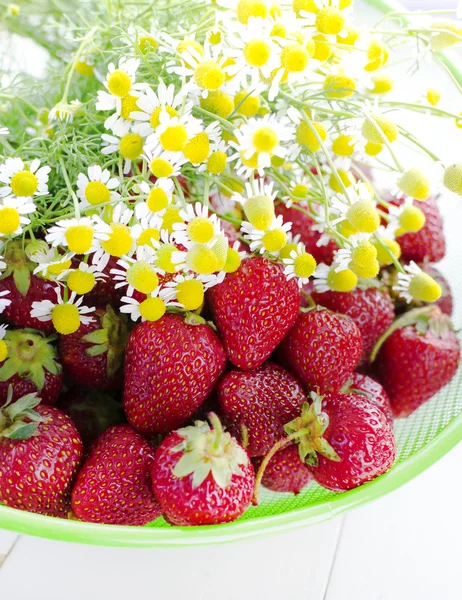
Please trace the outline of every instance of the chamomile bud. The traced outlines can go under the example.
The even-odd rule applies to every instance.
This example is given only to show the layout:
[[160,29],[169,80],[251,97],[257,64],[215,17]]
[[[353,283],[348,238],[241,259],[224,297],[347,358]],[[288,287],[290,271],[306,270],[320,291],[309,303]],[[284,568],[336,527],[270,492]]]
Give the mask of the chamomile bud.
[[397,125],[385,116],[378,114],[371,114],[370,118],[366,118],[363,124],[361,132],[364,138],[369,142],[377,144],[384,144],[384,137],[388,142],[392,143],[397,140],[399,133]]
[[446,188],[457,195],[462,196],[462,163],[450,165],[445,171],[443,180]]
[[374,94],[385,94],[391,91],[394,86],[394,82],[393,78],[387,75],[383,74],[377,74],[379,75],[374,75],[371,79],[374,87],[370,91]]
[[239,0],[236,7],[236,12],[238,20],[243,24],[247,25],[248,21],[251,17],[265,19],[269,16],[269,11],[270,9],[268,0]]
[[235,95],[234,100],[234,107],[237,113],[244,116],[248,118],[254,117],[260,109],[261,105],[261,101],[259,96],[250,94],[247,90],[242,90]]
[[326,77],[324,83],[324,88],[326,96],[333,99],[342,99],[347,98],[353,95],[356,89],[356,84],[355,80],[343,74],[331,74]]
[[364,147],[365,154],[369,156],[376,156],[381,153],[385,145],[381,143],[367,142]]
[[296,141],[300,144],[308,148],[309,152],[317,152],[321,147],[319,139],[323,142],[327,139],[327,131],[323,124],[315,121],[310,121],[310,124],[302,120],[298,125],[296,131]]
[[186,279],[177,283],[176,290],[176,295],[178,302],[183,305],[186,310],[196,310],[201,306],[204,300],[204,286],[202,282],[194,278],[192,279]]
[[[348,188],[354,184],[354,180],[352,175],[347,171],[343,169],[337,169],[337,176],[339,177],[345,188]],[[330,187],[334,191],[338,194],[342,194],[344,190],[338,179],[334,173],[332,173],[329,178],[328,182]]]
[[385,266],[393,263],[392,257],[399,259],[401,255],[401,247],[397,241],[389,238],[380,238],[380,242],[376,240],[373,244],[377,252],[377,259],[381,265]]
[[423,201],[427,200],[431,193],[431,185],[429,180],[423,170],[417,167],[413,167],[405,172],[399,180],[397,185],[399,189],[407,195],[418,200]]
[[392,288],[396,291],[409,303],[415,300],[423,302],[435,302],[442,296],[442,290],[440,286],[431,276],[424,272],[412,261],[410,264],[404,267],[404,273],[398,273],[398,283]]
[[344,17],[340,9],[332,6],[328,6],[321,9],[317,14],[315,25],[318,31],[323,34],[330,35],[336,35],[342,31],[345,23]]
[[380,227],[380,216],[373,202],[366,200],[359,200],[352,205],[347,211],[346,216],[349,221],[358,232],[369,233],[374,233]]
[[327,278],[327,283],[329,287],[332,291],[341,292],[347,292],[352,291],[356,287],[358,280],[357,276],[351,269],[346,269],[342,271],[337,273],[333,267],[329,271]]
[[354,136],[342,134],[332,141],[332,151],[339,156],[345,157],[349,157],[353,155],[355,150],[355,140]]
[[426,219],[424,212],[416,206],[412,204],[403,209],[398,218],[399,225],[403,232],[411,232],[415,233],[419,231],[425,226]]
[[232,96],[221,90],[210,91],[207,98],[200,98],[200,104],[203,109],[225,119],[234,111],[234,102]]
[[316,34],[312,39],[314,43],[314,47],[312,57],[317,60],[321,62],[325,62],[332,56],[333,52],[333,48],[328,39],[325,35],[321,34]]

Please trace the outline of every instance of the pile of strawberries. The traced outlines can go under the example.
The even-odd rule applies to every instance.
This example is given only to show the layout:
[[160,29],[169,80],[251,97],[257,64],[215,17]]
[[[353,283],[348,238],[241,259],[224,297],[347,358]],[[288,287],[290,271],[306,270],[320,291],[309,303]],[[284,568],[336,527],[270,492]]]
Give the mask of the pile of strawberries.
[[[275,492],[298,493],[313,481],[336,492],[350,490],[386,472],[395,461],[394,417],[407,417],[451,380],[459,366],[460,346],[449,320],[453,305],[448,284],[429,263],[439,261],[445,254],[444,236],[436,202],[421,203],[428,219],[423,230],[400,237],[403,259],[418,262],[439,281],[445,291],[437,305],[403,306],[392,292],[395,274],[391,267],[384,269],[376,287],[358,286],[353,292],[315,292],[287,279],[281,266],[265,257],[250,256],[221,283],[208,290],[202,311],[166,314],[157,321],[139,323],[131,330],[118,311],[119,296],[110,279],[98,283],[91,300],[98,305],[95,321],[68,335],[56,335],[49,323],[30,317],[32,302],[55,297],[51,283],[36,275],[20,248],[10,247],[7,268],[0,282],[0,293],[8,289],[12,302],[2,314],[11,326],[6,341],[9,353],[0,366],[0,504],[32,512],[107,524],[144,525],[163,515],[169,524],[184,526],[222,523],[236,519],[257,499],[260,484]],[[334,249],[316,245],[318,235],[309,216],[285,207],[280,211],[317,260],[327,262]]]

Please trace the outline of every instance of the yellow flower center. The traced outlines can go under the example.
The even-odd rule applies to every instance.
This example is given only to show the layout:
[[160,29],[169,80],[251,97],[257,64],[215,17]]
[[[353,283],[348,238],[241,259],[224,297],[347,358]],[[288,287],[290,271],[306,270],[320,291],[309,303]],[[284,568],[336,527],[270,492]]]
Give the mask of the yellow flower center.
[[202,305],[204,298],[204,286],[198,279],[191,279],[178,283],[176,289],[176,296],[178,301],[188,310],[195,310]]
[[218,270],[218,260],[216,254],[208,247],[200,245],[195,245],[187,252],[186,262],[191,270],[199,274],[212,274]]
[[224,152],[220,151],[214,151],[210,156],[207,162],[207,170],[212,174],[219,174],[223,172],[226,167],[227,161],[227,156]]
[[50,276],[58,276],[64,271],[70,268],[71,264],[71,260],[65,260],[67,261],[60,262],[53,264],[49,265],[47,269],[47,275]]
[[187,226],[187,232],[192,242],[201,244],[205,244],[212,240],[214,233],[214,229],[213,225],[207,218],[201,217],[196,217],[191,220]]
[[260,97],[256,96],[248,95],[247,90],[243,90],[237,94],[234,99],[234,107],[236,108],[236,112],[248,118],[255,116],[259,110],[261,105]]
[[269,14],[269,9],[268,4],[266,0],[239,0],[237,4],[236,10],[237,18],[242,24],[246,25],[248,21],[251,17],[266,19]]
[[412,205],[403,209],[399,217],[399,223],[402,229],[407,232],[418,232],[424,227],[426,220],[425,213],[416,206]]
[[309,59],[309,51],[299,43],[296,42],[286,45],[281,54],[281,64],[287,72],[301,72],[307,67]]
[[441,97],[441,95],[439,91],[433,88],[431,88],[427,90],[427,94],[426,94],[429,104],[433,106],[437,106],[440,101]]
[[13,175],[10,185],[14,195],[19,196],[24,196],[26,197],[31,196],[37,191],[38,187],[38,180],[36,176],[32,173],[28,171],[19,171]]
[[280,22],[276,22],[273,26],[270,33],[270,36],[275,37],[279,37],[285,39],[287,35],[287,29],[284,23]]
[[339,42],[345,45],[355,46],[354,45],[359,38],[360,34],[358,30],[353,27],[346,25],[345,26],[345,30],[344,28],[345,36],[338,38],[337,38]]
[[245,158],[243,152],[240,152],[240,157],[243,165],[250,168],[257,169],[258,167],[258,153],[256,152],[249,158]]
[[307,278],[311,276],[314,272],[316,268],[316,262],[314,258],[310,253],[304,253],[297,256],[294,261],[294,272],[297,277],[303,278]]
[[234,105],[233,98],[227,93],[220,90],[215,90],[208,94],[207,98],[200,98],[200,104],[202,108],[222,118],[226,119],[234,110]]
[[358,277],[352,270],[348,269],[343,270],[337,273],[334,268],[331,268],[328,273],[327,278],[327,284],[332,291],[341,292],[348,292],[353,290],[356,286],[358,281]]
[[141,36],[138,41],[138,46],[143,54],[146,54],[149,50],[154,49],[158,46],[158,43],[152,36],[146,35],[145,36]]
[[255,39],[250,41],[245,45],[244,50],[244,55],[247,62],[250,66],[257,67],[261,67],[268,63],[271,53],[271,49],[268,43],[264,40],[259,39]]
[[365,153],[370,156],[377,156],[383,149],[384,145],[381,143],[367,142],[365,145]]
[[427,200],[429,198],[431,191],[431,187],[430,182],[424,172],[418,168],[411,168],[403,174],[398,183],[399,189],[409,196],[421,201]]
[[297,249],[297,244],[295,243],[287,243],[281,250],[279,256],[280,260],[281,259],[287,258],[285,259],[291,258],[290,255],[292,251],[296,251]]
[[153,158],[150,163],[150,169],[154,176],[158,178],[169,177],[174,173],[174,169],[170,162],[165,159],[159,157]]
[[108,202],[109,202],[110,198],[110,191],[105,184],[99,181],[90,181],[85,188],[85,197],[89,204],[93,206]]
[[120,153],[125,159],[130,160],[136,160],[141,155],[143,148],[143,138],[139,134],[133,133],[129,133],[122,137],[120,143],[119,149]]
[[53,307],[51,311],[52,321],[57,332],[63,335],[68,335],[73,333],[79,329],[80,325],[80,317],[78,309],[74,304],[58,304]]
[[377,251],[377,259],[381,265],[388,265],[393,262],[392,257],[399,259],[401,255],[401,248],[398,242],[392,239],[385,238],[381,238],[381,243],[377,242],[373,244]]
[[75,70],[80,74],[88,77],[92,76],[94,72],[94,68],[93,65],[90,65],[82,61],[77,61],[75,66]]
[[150,211],[154,213],[161,211],[167,208],[169,201],[168,197],[165,191],[160,187],[155,187],[150,190],[149,195],[147,199],[147,205]]
[[108,88],[111,94],[118,97],[123,97],[127,95],[130,91],[132,86],[132,81],[130,76],[125,72],[118,69],[108,76],[107,82]]
[[371,93],[376,94],[383,94],[387,93],[393,89],[394,82],[391,76],[385,75],[376,75],[372,77],[372,82],[374,85],[373,90],[372,88]]
[[228,245],[228,241],[224,234],[218,236],[216,240],[211,249],[215,255],[217,259],[217,270],[222,270],[226,262],[227,257]]
[[127,269],[126,277],[128,284],[141,293],[148,294],[152,293],[159,285],[159,280],[157,274],[152,266],[147,261],[138,261]]
[[198,42],[192,39],[185,39],[180,41],[177,47],[177,53],[181,54],[192,49],[196,51],[200,56],[204,56],[204,49],[202,45]]
[[124,119],[131,120],[130,116],[132,112],[138,110],[137,101],[138,97],[128,94],[121,100],[121,115]]
[[278,252],[286,245],[287,241],[287,235],[284,230],[280,229],[275,229],[266,232],[263,236],[262,243],[265,249],[269,252]]
[[446,188],[452,192],[462,196],[462,164],[453,164],[448,167],[445,171],[444,176],[444,184]]
[[181,151],[185,146],[188,140],[188,135],[187,130],[185,126],[181,124],[176,124],[178,125],[168,126],[165,130],[160,136],[160,142],[163,148],[168,151],[177,152]]
[[67,280],[67,284],[70,290],[80,295],[86,294],[91,291],[94,287],[96,283],[95,276],[91,273],[82,271],[78,268],[70,273]]
[[241,258],[237,250],[233,249],[234,248],[229,247],[227,253],[226,261],[223,270],[228,273],[232,273],[236,271],[240,267],[241,263]]
[[183,153],[185,157],[193,164],[200,164],[206,160],[210,152],[210,144],[208,136],[205,132],[200,132],[189,141],[184,148]]
[[221,67],[214,60],[207,60],[209,61],[204,61],[198,64],[194,72],[194,80],[200,88],[210,90],[216,90],[222,86],[225,80],[225,75]]
[[309,190],[307,186],[307,185],[299,183],[294,186],[292,190],[292,195],[296,197],[298,199],[304,199],[307,197]]
[[148,298],[139,304],[139,310],[142,317],[144,319],[147,321],[157,321],[165,314],[166,310],[166,306],[163,300],[157,297]]
[[342,134],[333,141],[332,145],[332,149],[334,153],[340,156],[344,157],[348,157],[353,155],[355,148],[355,140],[354,136]]
[[373,278],[379,273],[380,266],[377,260],[377,249],[368,241],[363,241],[355,248],[351,249],[351,259],[348,267],[359,277],[368,279],[369,278]]
[[179,213],[179,208],[171,205],[168,206],[164,215],[161,228],[166,230],[171,234],[173,230],[173,223],[180,223],[184,222]]
[[103,249],[109,254],[119,258],[128,253],[132,247],[133,241],[129,227],[125,225],[117,223],[113,223],[111,226],[111,232],[108,240],[104,240],[101,244]]
[[173,117],[178,116],[178,112],[172,107],[168,105],[160,106],[155,108],[151,114],[149,122],[153,129],[155,129],[159,126],[160,122],[160,115],[163,110],[166,111],[169,116],[173,118]]
[[145,246],[154,247],[153,240],[159,241],[160,237],[160,233],[159,229],[153,228],[146,228],[140,235],[137,241],[138,246]]
[[175,273],[175,266],[172,262],[172,253],[178,249],[172,244],[161,244],[159,248],[156,253],[156,266],[167,273]]
[[371,117],[374,122],[372,122],[368,119],[366,119],[362,127],[362,136],[368,141],[377,144],[384,144],[384,137],[389,143],[395,142],[399,135],[399,131],[397,125],[389,119],[382,115],[376,114],[372,114]]
[[294,12],[298,15],[300,15],[301,11],[314,13],[318,13],[320,9],[319,8],[314,0],[293,0],[292,5]]
[[373,233],[380,227],[380,217],[373,203],[368,200],[359,200],[352,205],[348,210],[346,214],[349,221],[358,232]]
[[210,33],[208,37],[208,41],[213,45],[217,45],[218,44],[223,40],[221,31],[217,30]]
[[20,226],[20,215],[18,211],[14,208],[8,207],[0,208],[0,234],[6,235],[10,235],[14,233]]
[[353,95],[356,89],[356,82],[351,78],[340,74],[334,75],[334,74],[326,77],[324,83],[324,89],[327,97],[340,99],[349,97]]
[[421,272],[413,277],[408,288],[410,295],[417,300],[425,302],[435,302],[442,296],[442,290],[439,284],[429,275],[427,273]]
[[[354,182],[349,172],[342,169],[338,169],[337,174],[341,181],[342,181],[345,188],[352,186]],[[343,189],[334,173],[332,173],[329,178],[329,185],[333,191],[339,194],[343,194]]]
[[333,7],[326,7],[317,12],[316,23],[316,28],[321,33],[329,35],[336,35],[344,28],[344,18],[340,9]]
[[271,127],[267,126],[263,126],[256,130],[253,135],[253,144],[257,151],[265,153],[271,153],[275,149],[279,142],[278,137],[276,133]]
[[275,216],[274,205],[273,200],[268,196],[255,196],[248,199],[245,203],[244,208],[246,216],[250,223],[256,228],[260,230],[265,230],[269,228]]
[[296,128],[296,141],[300,144],[308,148],[309,152],[315,152],[319,150],[321,146],[318,137],[323,141],[325,141],[327,137],[327,132],[324,126],[318,122],[311,121],[310,124],[302,120]]
[[387,63],[389,55],[388,49],[386,45],[379,40],[375,39],[370,42],[367,52],[367,56],[368,62],[364,68],[367,72],[371,72],[383,67]]
[[85,254],[90,250],[93,242],[94,232],[92,227],[88,225],[75,225],[67,228],[65,234],[66,241],[70,251],[79,254]]
[[321,34],[318,34],[312,37],[314,44],[313,58],[322,62],[326,61],[332,56],[333,52],[333,48],[329,41],[327,37]]
[[4,340],[0,340],[0,362],[1,362],[5,361],[8,355],[8,349],[7,345]]

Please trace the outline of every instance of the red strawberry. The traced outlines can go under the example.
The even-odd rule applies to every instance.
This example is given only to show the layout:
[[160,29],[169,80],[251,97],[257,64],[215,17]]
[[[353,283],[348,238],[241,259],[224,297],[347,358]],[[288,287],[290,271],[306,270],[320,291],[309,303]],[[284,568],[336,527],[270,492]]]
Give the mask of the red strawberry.
[[12,399],[15,400],[29,393],[37,392],[40,396],[42,404],[54,405],[62,388],[63,378],[61,365],[57,361],[57,354],[53,345],[39,332],[34,333],[28,330],[8,330],[4,338],[7,348],[7,358],[0,365],[0,406],[4,404],[7,399],[9,386],[12,386],[13,394]]
[[218,336],[205,321],[192,312],[185,317],[175,314],[167,314],[157,321],[140,323],[132,332],[126,348],[125,367],[124,408],[129,423],[145,434],[166,433],[184,423],[195,413],[211,392],[226,365],[226,356]]
[[275,211],[277,215],[282,215],[284,222],[291,222],[292,226],[291,231],[293,235],[299,234],[301,242],[305,245],[307,252],[311,253],[318,263],[323,263],[330,265],[333,261],[334,253],[338,248],[337,244],[331,239],[327,245],[318,246],[317,244],[320,239],[322,234],[313,228],[316,224],[315,220],[301,207],[295,207],[287,208],[285,204],[280,203],[275,206]]
[[125,415],[123,411],[121,402],[115,399],[107,393],[97,390],[78,388],[73,388],[59,398],[58,408],[66,414],[70,416],[81,436],[84,447],[87,448],[105,431],[111,426],[121,424],[125,422]]
[[79,385],[105,390],[112,390],[120,388],[123,382],[123,354],[128,334],[127,326],[122,317],[117,315],[109,304],[106,309],[98,308],[93,314],[94,320],[87,325],[82,324],[74,334],[59,336],[59,353],[65,372]]
[[460,359],[460,345],[457,337],[452,329],[449,317],[443,314],[437,306],[431,306],[406,313],[390,328],[388,336],[378,351],[375,369],[380,381],[389,395],[395,417],[404,417],[409,415],[451,381],[457,370]]
[[297,285],[293,279],[288,281],[281,266],[263,257],[252,257],[244,260],[237,271],[227,275],[222,283],[210,289],[208,295],[213,318],[222,338],[229,360],[236,366],[246,370],[258,368],[269,357],[296,319],[300,303],[300,294]]
[[70,418],[59,410],[39,403],[40,399],[34,394],[28,394],[12,404],[8,403],[0,412],[0,503],[15,508],[52,516],[63,516],[66,507],[71,485],[81,460],[82,444],[80,437]]
[[371,377],[357,372],[354,372],[349,380],[342,389],[342,392],[348,394],[358,392],[365,395],[372,402],[378,405],[383,411],[389,420],[393,421],[393,414],[389,397],[382,385]]
[[424,212],[426,218],[426,222],[423,228],[416,233],[407,233],[398,237],[398,241],[401,247],[403,260],[419,262],[438,262],[445,256],[446,250],[446,245],[443,227],[443,221],[435,198],[431,198],[426,201],[418,203],[418,208]]
[[347,315],[355,322],[361,333],[363,340],[363,361],[368,360],[369,355],[377,341],[393,322],[395,315],[393,302],[387,292],[372,287],[365,289],[357,288],[353,291],[345,293],[332,291],[321,293],[313,292],[312,296],[315,302],[333,311]]
[[351,318],[322,308],[316,308],[300,313],[294,325],[282,342],[278,349],[278,356],[281,362],[299,378],[309,388],[323,393],[329,391],[338,391],[347,380],[356,366],[362,354],[362,339],[360,331],[357,326]]
[[301,405],[307,400],[303,388],[296,378],[281,367],[271,362],[267,362],[257,370],[249,371],[232,370],[224,375],[217,388],[217,397],[221,413],[229,431],[240,441],[245,440],[244,444],[251,457],[265,455],[278,440],[284,436],[284,425],[299,414]]
[[248,508],[251,502],[255,480],[253,467],[247,452],[228,432],[224,432],[216,415],[210,413],[210,419],[213,429],[206,423],[198,421],[195,426],[186,427],[170,434],[158,447],[151,471],[154,492],[161,506],[167,521],[173,525],[185,526],[217,524],[235,520]]
[[[271,491],[297,494],[312,481],[312,476],[306,464],[301,460],[297,445],[292,444],[284,448],[275,454],[269,462],[264,472],[262,479],[262,485]],[[262,458],[256,458],[254,461],[255,469],[258,469],[262,462]]]
[[161,516],[161,510],[152,493],[151,486],[150,470],[154,455],[154,449],[130,425],[119,425],[110,428],[100,436],[92,448],[89,456],[84,463],[72,491],[72,508],[76,516],[83,521],[98,523],[139,526],[150,522]]
[[32,328],[48,333],[54,332],[54,328],[51,320],[44,322],[30,316],[33,302],[44,300],[56,301],[56,293],[54,284],[30,272],[37,266],[25,256],[22,241],[12,241],[5,247],[4,255],[7,266],[5,271],[0,276],[0,292],[8,291],[6,298],[12,302],[4,310],[3,315],[10,324],[22,328]]

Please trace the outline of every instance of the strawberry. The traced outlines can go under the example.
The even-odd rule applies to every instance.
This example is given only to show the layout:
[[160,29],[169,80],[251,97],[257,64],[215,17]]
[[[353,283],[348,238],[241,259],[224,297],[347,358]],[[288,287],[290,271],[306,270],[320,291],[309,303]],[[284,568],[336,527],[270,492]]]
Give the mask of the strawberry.
[[11,300],[11,304],[5,308],[3,315],[8,322],[19,328],[33,328],[44,332],[48,334],[53,332],[54,328],[51,320],[44,322],[30,316],[33,302],[44,300],[56,301],[56,287],[53,283],[31,273],[37,265],[25,257],[22,241],[12,241],[2,250],[7,266],[0,276],[0,292],[9,291],[7,299]]
[[70,416],[81,436],[84,448],[88,448],[99,436],[111,426],[121,424],[125,422],[125,416],[123,411],[121,402],[115,399],[108,394],[99,390],[76,388],[72,388],[59,398],[58,408],[66,414]]
[[361,333],[354,321],[349,317],[319,307],[314,309],[301,311],[295,323],[278,348],[278,359],[305,384],[311,389],[315,389],[322,393],[329,391],[338,391],[345,383],[357,364],[361,356],[363,347]]
[[284,436],[284,425],[299,414],[301,405],[307,400],[303,388],[296,378],[281,367],[271,362],[267,362],[256,370],[250,371],[233,370],[225,374],[217,386],[217,398],[220,408],[220,412],[229,431],[240,441],[245,440],[244,446],[251,457],[265,455],[278,440]]
[[79,435],[70,418],[56,408],[40,404],[40,399],[34,394],[28,394],[11,404],[11,393],[7,402],[0,412],[0,503],[15,508],[52,516],[62,516],[66,509],[68,496],[71,485],[80,463],[82,452],[82,443]]
[[82,324],[75,333],[68,335],[60,335],[58,345],[60,358],[65,372],[79,385],[105,390],[112,390],[120,388],[123,383],[123,354],[128,334],[128,330],[125,320],[116,314],[109,304],[106,309],[98,308],[93,314],[94,320],[87,325]]
[[[312,476],[306,464],[301,460],[297,445],[293,444],[284,448],[275,454],[269,462],[264,472],[262,479],[262,485],[271,491],[297,494],[312,481]],[[256,471],[262,463],[263,458],[256,458],[253,461]]]
[[306,251],[312,254],[317,263],[323,263],[330,265],[333,261],[335,251],[339,249],[337,245],[332,239],[325,245],[317,245],[322,236],[322,234],[314,229],[316,225],[316,221],[307,213],[307,209],[293,206],[288,209],[284,203],[278,203],[275,208],[276,215],[282,215],[284,222],[291,222],[292,226],[291,231],[293,235],[300,235],[300,241],[306,246]]
[[333,311],[347,315],[355,322],[361,333],[363,341],[363,362],[367,361],[370,353],[378,339],[393,322],[395,315],[393,303],[390,296],[387,292],[374,287],[365,289],[357,288],[351,292],[338,292],[330,291],[322,293],[313,292],[312,297],[315,302]]
[[177,430],[164,439],[157,449],[151,471],[154,492],[162,508],[165,517],[169,524],[183,526],[219,524],[235,520],[249,507],[252,497],[255,478],[252,464],[246,451],[228,432],[224,432],[217,416],[210,412],[209,418],[213,428],[205,422],[198,421],[195,425]]
[[57,354],[54,347],[42,333],[19,329],[17,330],[8,330],[4,338],[7,348],[7,357],[0,365],[0,406],[6,402],[10,385],[13,391],[12,399],[15,400],[29,393],[37,392],[40,396],[42,404],[55,405],[63,383],[63,375],[61,366],[57,360]]
[[393,421],[393,414],[389,397],[382,385],[371,377],[357,372],[354,372],[349,380],[342,389],[342,392],[347,394],[354,393],[359,393],[366,396],[370,402],[374,403],[380,407],[390,421]]
[[424,212],[426,219],[424,227],[419,231],[415,233],[407,233],[398,237],[397,241],[399,242],[402,253],[402,259],[406,261],[425,262],[437,262],[444,258],[446,251],[446,243],[443,228],[443,221],[435,198],[431,198],[426,201],[418,203],[418,207]]
[[296,319],[300,303],[300,294],[297,285],[293,279],[288,281],[281,266],[263,257],[252,257],[244,259],[238,270],[231,274],[227,274],[223,282],[212,288],[207,292],[213,319],[221,335],[229,360],[236,366],[245,370],[257,369],[269,357]]
[[460,360],[460,345],[457,337],[453,330],[449,317],[443,314],[437,306],[430,306],[405,313],[402,317],[395,322],[385,335],[380,346],[377,345],[371,358],[377,357],[375,364],[375,372],[390,397],[393,412],[396,417],[404,417],[409,415],[451,381],[457,370]]
[[143,437],[128,425],[118,425],[112,427],[102,434],[95,443],[78,476],[72,491],[72,508],[77,518],[88,522],[134,526],[148,523],[161,516],[161,510],[153,495],[151,488],[150,468],[154,458],[154,450]]
[[135,327],[129,338],[126,350],[125,363],[124,409],[130,424],[145,434],[167,433],[185,422],[195,413],[211,392],[226,365],[226,358],[224,350],[218,337],[212,328],[206,324],[205,320],[193,313],[188,313],[186,317],[176,314],[165,314],[159,321],[141,323]]

